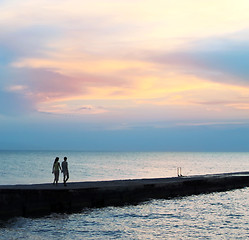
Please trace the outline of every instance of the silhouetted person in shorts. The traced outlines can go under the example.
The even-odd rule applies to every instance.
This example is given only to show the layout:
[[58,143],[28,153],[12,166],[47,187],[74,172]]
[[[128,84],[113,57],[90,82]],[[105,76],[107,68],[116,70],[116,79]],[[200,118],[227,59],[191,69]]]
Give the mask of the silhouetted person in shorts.
[[56,185],[58,184],[59,176],[59,170],[61,170],[61,167],[59,161],[59,157],[56,157],[53,165],[52,172],[54,175],[54,180],[53,184],[57,184]]
[[62,168],[63,178],[64,186],[66,186],[66,183],[69,178],[69,174],[68,167],[67,157],[64,157],[64,161],[62,163]]

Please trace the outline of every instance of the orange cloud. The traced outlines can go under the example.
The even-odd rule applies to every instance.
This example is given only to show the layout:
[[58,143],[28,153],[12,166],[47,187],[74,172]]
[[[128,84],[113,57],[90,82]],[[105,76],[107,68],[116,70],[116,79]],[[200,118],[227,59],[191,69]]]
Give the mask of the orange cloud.
[[[215,63],[211,60],[216,59],[214,54],[209,62],[203,60],[211,56],[209,50],[196,52],[203,57],[194,59],[196,43],[222,35],[224,39],[232,39],[231,33],[238,32],[249,27],[248,1],[243,0],[238,4],[231,0],[211,1],[206,2],[194,0],[175,2],[170,0],[146,1],[123,1],[109,0],[105,1],[95,0],[86,3],[79,0],[54,2],[47,0],[36,2],[28,0],[23,3],[5,1],[3,5],[3,13],[0,17],[0,25],[2,29],[0,50],[5,49],[6,55],[5,69],[3,90],[8,92],[21,94],[34,102],[38,111],[60,114],[93,114],[112,113],[116,111],[118,116],[121,111],[135,115],[134,111],[141,109],[146,113],[156,108],[157,114],[162,114],[160,109],[175,107],[177,112],[181,107],[187,116],[189,108],[198,114],[199,109],[208,112],[220,112],[227,116],[228,109],[246,111],[248,99],[248,88],[235,86],[239,76],[234,74],[241,68],[240,62],[231,72],[230,60],[226,67],[219,58]],[[232,79],[234,84],[227,84],[227,78]],[[155,58],[161,54],[162,58]],[[225,101],[229,95],[229,102]],[[101,101],[99,105],[93,103]],[[217,56],[221,56],[221,50]],[[227,60],[225,55],[222,59]]]

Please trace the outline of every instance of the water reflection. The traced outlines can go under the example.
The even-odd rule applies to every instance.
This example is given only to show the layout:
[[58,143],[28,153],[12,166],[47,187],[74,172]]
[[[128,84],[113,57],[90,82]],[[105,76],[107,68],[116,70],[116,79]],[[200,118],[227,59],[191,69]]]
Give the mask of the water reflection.
[[94,209],[87,209],[78,214],[67,215],[65,214],[54,214],[44,218],[31,219],[19,218],[11,222],[1,229],[1,236],[8,237],[2,239],[62,239],[161,239],[239,239],[247,239],[249,227],[248,223],[249,215],[248,211],[249,205],[249,188],[226,192],[216,193],[185,197],[167,200],[155,200],[135,206],[113,207]]

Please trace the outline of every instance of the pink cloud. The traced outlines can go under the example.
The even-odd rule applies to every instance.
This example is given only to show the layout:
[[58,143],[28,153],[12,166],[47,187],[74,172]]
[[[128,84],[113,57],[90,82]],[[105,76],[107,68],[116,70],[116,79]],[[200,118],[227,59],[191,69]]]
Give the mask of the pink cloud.
[[[31,108],[27,107],[27,109],[42,111],[47,108],[51,112],[56,109],[52,107],[53,103],[58,102],[56,103],[74,99],[83,99],[92,94],[95,94],[94,98],[98,99],[101,96],[95,95],[97,94],[106,89],[106,94],[113,96],[118,96],[122,93],[125,94],[125,88],[132,88],[132,81],[126,80],[125,78],[112,76],[111,77],[103,75],[104,76],[89,74],[81,74],[76,77],[67,76],[59,73],[52,69],[42,69],[20,68],[15,68],[7,67],[2,73],[4,76],[5,80],[9,79],[9,81],[3,81],[1,87],[6,93],[14,95],[15,94],[25,99],[25,104],[33,107]],[[107,111],[95,106],[90,109],[86,109],[84,105],[82,108],[71,106],[72,110],[66,109],[61,109],[57,107],[59,111],[67,113],[72,112],[82,112],[90,111],[93,113],[99,113]],[[42,103],[51,103],[51,107],[41,108]],[[13,104],[16,98],[12,98]],[[96,93],[91,92],[96,89]],[[124,89],[122,91],[116,89]]]

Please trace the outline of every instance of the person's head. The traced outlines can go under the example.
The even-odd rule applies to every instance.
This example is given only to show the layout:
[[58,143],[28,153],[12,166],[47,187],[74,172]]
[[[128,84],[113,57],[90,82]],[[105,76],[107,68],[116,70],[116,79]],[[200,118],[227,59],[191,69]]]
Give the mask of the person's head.
[[55,162],[58,162],[59,161],[59,157],[56,157],[55,160]]
[[67,161],[67,157],[64,157],[64,161]]

